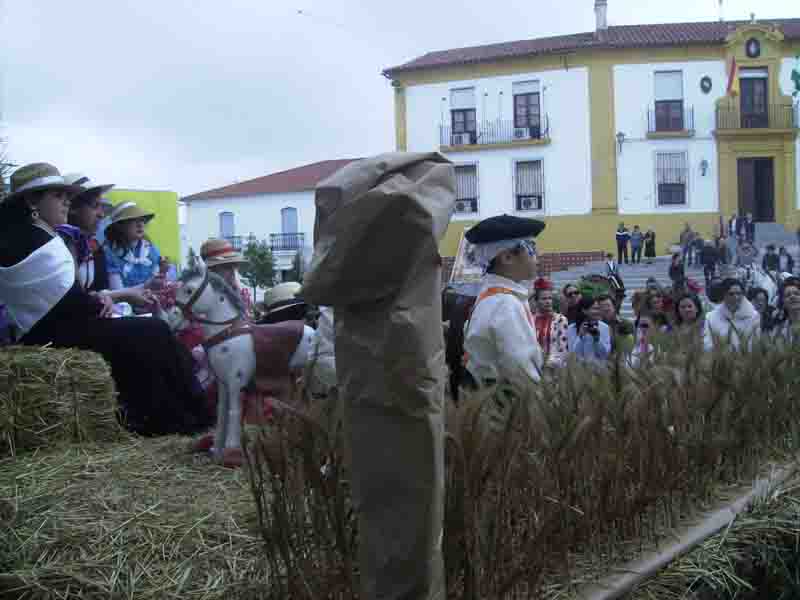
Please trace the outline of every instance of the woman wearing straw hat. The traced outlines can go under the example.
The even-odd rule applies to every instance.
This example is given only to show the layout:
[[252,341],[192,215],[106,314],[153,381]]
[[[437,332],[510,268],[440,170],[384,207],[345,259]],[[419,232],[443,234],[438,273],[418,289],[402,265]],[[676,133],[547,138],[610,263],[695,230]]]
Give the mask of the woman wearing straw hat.
[[209,269],[223,278],[235,290],[239,293],[245,305],[249,316],[253,317],[253,304],[248,290],[240,286],[238,275],[238,269],[241,265],[248,264],[248,260],[235,250],[228,240],[212,238],[203,243],[200,250],[201,257]]
[[61,234],[76,260],[78,280],[84,290],[112,303],[127,302],[135,306],[144,306],[152,302],[152,295],[150,291],[137,288],[111,290],[105,254],[102,247],[96,240],[98,225],[111,203],[102,196],[114,186],[112,184],[100,185],[95,184],[82,174],[67,174],[64,178],[69,184],[79,186],[77,193],[70,198],[68,225],[57,226],[57,231]]
[[111,290],[117,290],[128,288],[144,288],[159,274],[161,258],[159,251],[147,238],[145,234],[146,225],[155,217],[154,213],[141,209],[135,202],[127,201],[115,206],[111,214],[111,221],[106,230],[106,242],[104,246]]
[[141,434],[193,433],[207,428],[211,421],[192,373],[191,359],[176,343],[166,323],[155,319],[107,319],[100,316],[103,306],[96,298],[83,289],[77,279],[74,258],[55,228],[67,222],[71,196],[79,190],[67,183],[56,168],[46,163],[36,163],[19,168],[11,177],[11,192],[0,204],[0,298],[7,307],[14,330],[14,341],[26,345],[51,344],[56,347],[77,348],[98,352],[109,362],[119,395],[122,416],[128,428]]
[[265,324],[269,324],[295,320],[305,320],[307,309],[307,304],[300,296],[302,289],[301,283],[293,282],[284,282],[273,287],[265,293],[264,302],[265,313],[260,322]]

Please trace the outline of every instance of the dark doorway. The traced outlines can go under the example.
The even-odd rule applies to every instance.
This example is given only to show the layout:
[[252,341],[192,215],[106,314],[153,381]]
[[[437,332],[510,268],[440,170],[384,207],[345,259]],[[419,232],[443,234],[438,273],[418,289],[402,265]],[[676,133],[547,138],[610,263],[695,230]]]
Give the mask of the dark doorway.
[[773,222],[775,218],[774,193],[774,170],[772,158],[749,158],[738,160],[738,187],[739,191],[738,210],[740,215],[745,216],[751,212],[756,222]]

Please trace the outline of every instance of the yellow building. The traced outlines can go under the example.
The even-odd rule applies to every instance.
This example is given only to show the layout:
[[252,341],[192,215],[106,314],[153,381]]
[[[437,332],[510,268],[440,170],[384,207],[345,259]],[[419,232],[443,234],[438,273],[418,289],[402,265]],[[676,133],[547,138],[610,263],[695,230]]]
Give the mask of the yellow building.
[[180,229],[178,219],[178,204],[179,200],[177,192],[115,188],[105,195],[115,206],[123,202],[131,201],[136,202],[138,206],[155,214],[155,218],[147,225],[147,236],[158,247],[161,254],[175,264],[181,264]]
[[458,207],[441,252],[453,257],[463,230],[482,218],[503,213],[542,218],[548,223],[540,244],[548,252],[583,252],[613,249],[617,223],[655,230],[660,254],[664,254],[687,222],[706,236],[714,235],[733,213],[753,214],[764,236],[792,233],[800,223],[800,153],[797,94],[800,90],[800,19],[739,22],[714,22],[607,27],[607,0],[595,0],[597,26],[594,32],[433,52],[384,71],[394,87],[397,150],[442,152],[456,164]]

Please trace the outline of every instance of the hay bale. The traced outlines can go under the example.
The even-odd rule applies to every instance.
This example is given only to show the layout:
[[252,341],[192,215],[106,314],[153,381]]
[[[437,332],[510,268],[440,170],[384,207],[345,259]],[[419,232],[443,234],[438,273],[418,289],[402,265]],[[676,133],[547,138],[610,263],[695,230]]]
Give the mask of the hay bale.
[[116,444],[72,446],[0,459],[0,598],[68,598],[72,599],[133,598],[140,600],[161,600],[171,598],[190,598],[210,600],[257,598],[265,597],[271,584],[262,548],[265,541],[258,533],[257,518],[246,469],[225,469],[200,456],[187,453],[187,438],[175,436],[152,439],[134,437]]
[[62,442],[116,441],[127,435],[117,419],[118,408],[114,383],[107,363],[97,353],[73,349],[57,349],[49,347],[12,346],[0,349],[0,456],[47,446]]

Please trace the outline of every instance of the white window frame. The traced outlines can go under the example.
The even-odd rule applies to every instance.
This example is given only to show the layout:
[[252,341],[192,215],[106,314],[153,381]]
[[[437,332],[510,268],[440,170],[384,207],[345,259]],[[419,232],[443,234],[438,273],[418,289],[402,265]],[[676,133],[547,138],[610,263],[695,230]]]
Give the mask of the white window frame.
[[[531,156],[511,159],[511,180],[512,202],[512,211],[521,215],[542,215],[547,213],[548,201],[546,170],[546,163],[543,156]],[[537,162],[541,162],[542,174],[543,196],[541,209],[537,209],[523,210],[517,209],[516,185],[517,177],[517,163]]]
[[[227,239],[232,237],[236,237],[236,225],[235,212],[228,210],[223,210],[218,213],[218,229],[219,237],[223,239]],[[230,216],[232,228],[232,233],[228,236],[224,235],[223,228],[223,216],[229,216]]]
[[[685,212],[692,207],[691,200],[692,180],[691,155],[688,148],[663,148],[652,151],[653,179],[653,191],[654,189],[653,203],[654,209],[661,212]],[[658,155],[663,154],[680,154],[686,155],[686,202],[680,205],[674,204],[660,205],[659,200],[658,161]]]
[[[475,167],[475,171],[477,194],[477,210],[474,212],[459,212],[454,209],[453,215],[453,219],[460,220],[473,220],[481,214],[481,193],[480,170],[478,161],[467,161],[454,163],[454,168],[461,167]],[[459,202],[457,198],[455,202]]]

